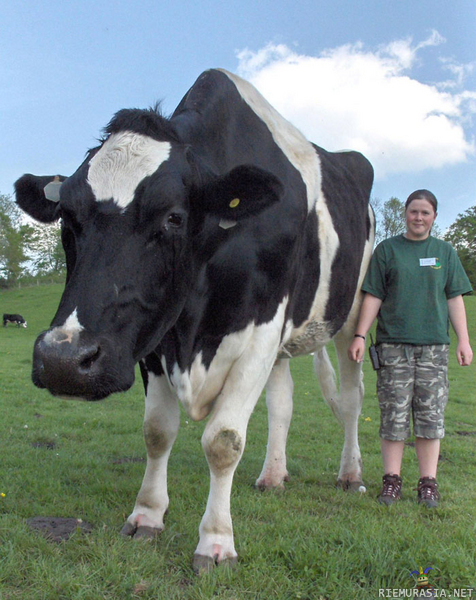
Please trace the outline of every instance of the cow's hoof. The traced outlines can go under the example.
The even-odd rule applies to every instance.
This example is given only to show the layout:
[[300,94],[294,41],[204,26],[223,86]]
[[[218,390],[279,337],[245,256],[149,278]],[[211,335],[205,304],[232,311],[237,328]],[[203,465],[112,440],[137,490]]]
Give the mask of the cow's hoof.
[[218,566],[222,567],[231,568],[235,567],[237,565],[238,559],[237,557],[233,557],[225,559],[219,562],[218,561],[217,557],[212,557],[194,554],[192,566],[195,574],[200,575],[207,573],[211,571]]
[[279,490],[283,491],[285,488],[285,482],[288,482],[290,478],[288,474],[279,479],[274,480],[269,478],[262,478],[257,480],[254,487],[260,491],[273,490]]
[[136,540],[151,540],[155,538],[162,532],[163,528],[158,528],[147,526],[137,526],[130,523],[126,522],[121,531],[121,535],[126,536],[132,537]]
[[365,486],[362,481],[354,481],[342,480],[338,480],[336,485],[341,488],[345,491],[365,493],[367,490]]
[[263,482],[256,482],[254,486],[258,491],[262,492],[270,490],[280,491],[284,491],[285,487],[283,482],[279,484],[273,485]]
[[159,536],[163,529],[149,526],[139,526],[136,531],[134,535],[134,540],[152,540]]
[[127,536],[132,537],[135,533],[137,529],[138,528],[134,525],[128,522],[126,522],[122,528],[120,532],[120,534],[127,537]]

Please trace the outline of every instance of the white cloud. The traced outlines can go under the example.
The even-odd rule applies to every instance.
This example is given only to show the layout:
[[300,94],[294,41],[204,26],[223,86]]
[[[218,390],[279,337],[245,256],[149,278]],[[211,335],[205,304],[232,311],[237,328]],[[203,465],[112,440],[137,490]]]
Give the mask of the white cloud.
[[461,89],[470,67],[447,62],[443,66],[450,74],[451,80],[433,84],[422,83],[411,77],[410,69],[420,63],[419,53],[426,47],[440,44],[445,41],[435,30],[428,39],[414,46],[411,39],[394,41],[373,51],[366,50],[361,43],[347,45],[324,51],[317,56],[307,56],[296,53],[284,45],[269,45],[256,52],[245,49],[238,53],[240,75],[251,81],[277,110],[295,125],[312,141],[329,150],[354,149],[363,152],[373,163],[377,178],[381,179],[390,174],[416,172],[429,168],[438,168],[463,162],[476,152],[475,142],[466,134],[465,129],[471,122],[476,111],[476,93]]

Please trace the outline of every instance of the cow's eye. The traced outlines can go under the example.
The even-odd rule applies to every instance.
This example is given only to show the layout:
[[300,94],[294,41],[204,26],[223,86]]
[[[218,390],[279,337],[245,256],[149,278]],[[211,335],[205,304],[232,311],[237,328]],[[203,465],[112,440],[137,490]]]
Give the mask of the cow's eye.
[[177,213],[172,213],[168,216],[167,220],[167,224],[174,228],[177,228],[183,225],[183,216]]

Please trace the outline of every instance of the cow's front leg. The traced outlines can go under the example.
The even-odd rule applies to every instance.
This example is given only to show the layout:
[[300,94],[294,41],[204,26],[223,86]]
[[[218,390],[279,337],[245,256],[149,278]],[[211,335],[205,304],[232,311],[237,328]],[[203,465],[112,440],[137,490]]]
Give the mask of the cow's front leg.
[[293,392],[294,386],[290,370],[289,359],[280,359],[274,364],[266,386],[266,401],[268,412],[268,440],[266,456],[262,471],[256,482],[258,489],[284,488],[284,482],[288,480],[288,474],[286,464],[286,443],[293,410]]
[[147,465],[142,484],[135,503],[134,509],[123,528],[121,533],[134,537],[134,539],[155,537],[164,529],[163,519],[169,503],[167,488],[167,468],[169,456],[178,431],[179,423],[179,411],[177,399],[171,390],[164,376],[158,376],[142,371],[146,387],[145,413],[143,427],[144,435],[147,451]]
[[[233,475],[244,451],[248,421],[271,371],[275,354],[275,349],[274,353],[268,352],[263,358],[251,353],[239,360],[229,374],[224,387],[217,400],[202,437],[202,443],[210,469],[210,489],[206,509],[199,528],[199,542],[194,556],[193,565],[196,572],[208,571],[219,563],[235,564],[237,557],[234,542],[230,506],[230,499]],[[276,348],[279,337],[279,329],[271,340]],[[271,344],[269,340],[264,340],[255,347],[266,349],[266,343]]]
[[201,522],[199,530],[199,542],[193,558],[193,567],[196,573],[207,572],[220,563],[235,564],[237,560],[237,554],[235,550],[231,515],[230,499],[234,472],[243,452],[245,440],[243,432],[235,424],[231,426],[224,426],[220,429],[205,430],[202,442],[210,468],[210,490],[206,510]]

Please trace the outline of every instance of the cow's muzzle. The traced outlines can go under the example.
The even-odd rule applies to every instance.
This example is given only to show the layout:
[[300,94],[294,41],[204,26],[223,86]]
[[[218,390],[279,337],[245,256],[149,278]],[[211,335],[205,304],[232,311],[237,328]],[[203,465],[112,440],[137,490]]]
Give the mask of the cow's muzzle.
[[32,375],[33,383],[38,387],[48,389],[54,396],[79,397],[88,400],[100,400],[115,392],[124,391],[130,388],[134,381],[134,365],[131,359],[127,365],[118,355],[117,344],[106,338],[99,338],[84,331],[71,333],[63,331],[57,327],[41,334],[36,340],[33,355],[33,368]]

